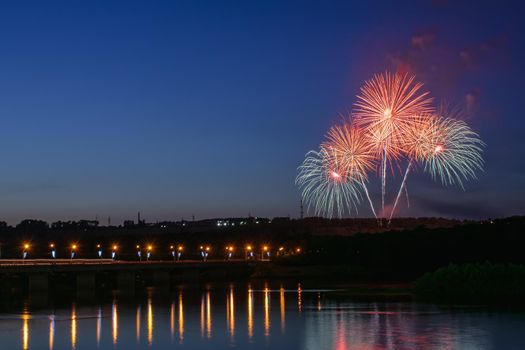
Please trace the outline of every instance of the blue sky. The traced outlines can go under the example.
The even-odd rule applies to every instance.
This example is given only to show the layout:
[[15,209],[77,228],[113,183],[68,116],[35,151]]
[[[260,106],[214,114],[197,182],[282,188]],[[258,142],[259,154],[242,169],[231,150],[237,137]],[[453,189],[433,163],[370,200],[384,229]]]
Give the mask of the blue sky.
[[[340,115],[350,111],[361,83],[379,71],[404,69],[415,73],[438,101],[444,100],[469,110],[468,121],[487,143],[485,172],[463,192],[460,188],[441,188],[420,171],[409,180],[410,209],[403,203],[400,214],[414,216],[481,217],[523,214],[525,209],[525,154],[523,136],[525,123],[521,112],[525,55],[522,24],[523,6],[518,2],[504,2],[439,1],[354,2],[350,1],[19,1],[0,4],[0,109],[1,127],[0,219],[13,223],[28,217],[52,221],[112,216],[113,224],[135,216],[139,209],[148,221],[229,216],[298,216],[299,194],[294,182],[297,167],[308,150],[316,148],[331,125],[340,121]],[[358,215],[370,216],[364,205]],[[402,177],[398,174],[391,181],[395,185]]]

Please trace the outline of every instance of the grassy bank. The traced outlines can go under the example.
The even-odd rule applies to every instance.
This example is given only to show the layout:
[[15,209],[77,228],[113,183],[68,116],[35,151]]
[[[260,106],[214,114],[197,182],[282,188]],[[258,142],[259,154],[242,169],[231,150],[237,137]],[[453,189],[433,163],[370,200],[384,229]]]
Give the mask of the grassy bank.
[[525,305],[525,265],[507,264],[492,264],[487,262],[479,264],[450,265],[426,274],[415,282],[414,291],[418,298],[428,301],[446,303],[485,304],[516,304]]

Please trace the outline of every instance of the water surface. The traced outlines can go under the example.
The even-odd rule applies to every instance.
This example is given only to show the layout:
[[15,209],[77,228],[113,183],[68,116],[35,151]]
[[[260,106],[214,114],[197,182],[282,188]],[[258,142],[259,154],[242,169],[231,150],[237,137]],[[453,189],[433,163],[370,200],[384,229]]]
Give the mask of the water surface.
[[12,304],[7,312],[0,313],[0,349],[126,349],[306,349],[525,349],[525,315],[518,313],[489,312],[479,308],[463,308],[443,309],[436,306],[410,302],[370,302],[356,301],[339,289],[310,289],[299,284],[287,285],[269,283],[235,284],[183,287],[169,291],[150,289],[139,295],[127,296],[116,293],[109,297],[88,301],[50,299],[52,304],[36,305],[33,300],[24,300],[18,305]]

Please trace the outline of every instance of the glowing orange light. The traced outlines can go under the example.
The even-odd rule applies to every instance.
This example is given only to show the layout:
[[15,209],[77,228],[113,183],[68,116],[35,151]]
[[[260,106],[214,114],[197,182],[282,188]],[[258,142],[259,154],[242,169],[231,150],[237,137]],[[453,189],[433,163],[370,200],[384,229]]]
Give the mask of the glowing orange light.
[[29,244],[25,244],[24,247],[25,249],[29,249],[30,245]]
[[209,245],[208,247],[207,245],[205,249],[207,250],[205,251],[207,251],[211,250],[210,249]]
[[73,243],[72,248],[74,251],[77,247],[77,245],[75,244],[74,245]]
[[263,246],[263,250],[266,251],[268,250],[268,246]]
[[181,251],[183,250],[183,246],[178,246],[178,250]]
[[170,249],[174,249],[174,246],[172,245],[171,244]]
[[279,247],[279,251],[283,251],[284,249],[284,247]]
[[152,246],[150,244],[147,248],[148,250],[152,250]]
[[54,244],[52,242],[50,245],[50,248],[54,248]]
[[99,244],[97,244],[97,248],[100,248],[102,246]]
[[247,247],[247,251],[248,249],[249,251],[253,249],[252,248],[251,245],[248,245]]
[[117,250],[118,246],[116,245],[114,245],[113,248],[113,250]]
[[297,248],[296,251],[298,253],[302,252],[301,251],[301,248]]
[[136,245],[136,248],[139,249],[140,249],[140,245]]

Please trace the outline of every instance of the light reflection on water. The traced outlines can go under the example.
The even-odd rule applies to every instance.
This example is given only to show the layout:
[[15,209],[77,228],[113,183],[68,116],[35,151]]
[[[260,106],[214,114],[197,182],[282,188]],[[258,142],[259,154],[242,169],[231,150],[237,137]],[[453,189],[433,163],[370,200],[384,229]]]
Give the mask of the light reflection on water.
[[310,290],[300,285],[288,290],[284,285],[265,283],[261,285],[233,285],[182,288],[173,292],[159,295],[151,289],[145,295],[125,298],[116,296],[107,303],[85,306],[78,302],[55,309],[32,309],[25,303],[20,313],[0,314],[0,336],[2,349],[79,349],[160,349],[174,347],[192,349],[267,348],[306,349],[310,350],[325,349],[490,349],[525,348],[525,341],[521,337],[525,324],[525,314],[488,313],[481,310],[445,310],[432,306],[413,303],[375,302],[356,302],[335,292],[323,290]]

